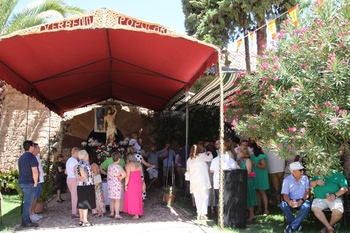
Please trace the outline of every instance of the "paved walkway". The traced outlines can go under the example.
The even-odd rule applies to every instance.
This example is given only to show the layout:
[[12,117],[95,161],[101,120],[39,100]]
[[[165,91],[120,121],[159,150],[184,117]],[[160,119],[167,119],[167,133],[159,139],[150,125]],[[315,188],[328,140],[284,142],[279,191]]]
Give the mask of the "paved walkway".
[[43,213],[43,219],[38,221],[40,227],[36,228],[24,228],[18,225],[15,229],[16,232],[56,232],[64,230],[64,232],[95,232],[104,233],[120,230],[126,233],[151,232],[160,233],[176,232],[187,233],[187,232],[196,233],[209,232],[207,233],[219,232],[206,226],[204,221],[192,221],[186,212],[178,208],[168,207],[163,204],[161,193],[153,191],[154,192],[147,192],[148,198],[145,202],[144,211],[144,215],[138,220],[132,220],[130,215],[125,214],[121,214],[124,218],[121,220],[115,220],[106,216],[98,218],[95,218],[89,215],[88,220],[95,225],[94,226],[88,227],[80,227],[78,224],[79,219],[71,219],[70,213],[70,197],[69,193],[63,194],[62,197],[65,201],[62,203],[57,203],[55,198],[47,204]]

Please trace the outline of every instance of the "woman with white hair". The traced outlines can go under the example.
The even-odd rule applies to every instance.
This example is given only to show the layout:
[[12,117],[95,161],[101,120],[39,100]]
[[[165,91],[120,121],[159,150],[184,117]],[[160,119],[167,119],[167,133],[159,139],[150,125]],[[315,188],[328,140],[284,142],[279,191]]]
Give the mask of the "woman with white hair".
[[75,171],[78,182],[77,191],[78,197],[78,201],[77,208],[79,209],[80,219],[79,226],[92,226],[92,224],[87,221],[88,209],[96,209],[95,190],[93,179],[93,173],[89,161],[89,156],[85,149],[78,152],[78,157],[79,161],[76,167]]

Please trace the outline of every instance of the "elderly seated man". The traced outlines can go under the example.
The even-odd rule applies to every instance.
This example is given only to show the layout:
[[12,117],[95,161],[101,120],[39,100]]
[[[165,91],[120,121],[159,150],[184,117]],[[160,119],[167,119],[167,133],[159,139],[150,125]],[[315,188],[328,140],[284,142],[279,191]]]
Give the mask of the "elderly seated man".
[[[333,228],[334,224],[341,220],[344,210],[342,201],[340,197],[348,191],[348,184],[346,179],[344,175],[338,171],[332,170],[330,175],[322,178],[317,176],[313,177],[309,185],[314,189],[314,195],[315,197],[312,204],[312,210],[317,218],[324,226],[320,233],[334,232]],[[323,209],[329,208],[332,212],[330,221],[328,221],[323,211]]]
[[[311,204],[309,200],[310,192],[310,186],[308,177],[304,173],[303,167],[300,162],[292,162],[289,167],[291,174],[284,179],[283,181],[281,193],[283,198],[283,200],[280,205],[280,207],[287,218],[288,224],[284,232],[289,233],[296,231],[300,231],[302,228],[301,224],[303,220],[307,215],[309,213]],[[293,211],[294,208],[299,209],[299,211],[296,217],[294,216]]]

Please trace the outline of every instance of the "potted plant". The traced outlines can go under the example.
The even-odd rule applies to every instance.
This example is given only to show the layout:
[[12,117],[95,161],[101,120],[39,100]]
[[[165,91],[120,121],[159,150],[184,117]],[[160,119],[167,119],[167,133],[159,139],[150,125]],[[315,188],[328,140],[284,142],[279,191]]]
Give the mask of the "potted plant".
[[169,186],[171,185],[164,187],[163,187],[162,191],[164,196],[164,200],[167,206],[172,206],[173,203],[175,199],[175,193],[177,192],[177,188],[174,186]]
[[49,158],[47,158],[44,160],[43,169],[45,174],[44,177],[44,181],[42,184],[42,189],[40,197],[38,199],[37,205],[35,211],[35,213],[41,213],[43,212],[45,203],[52,197],[55,189],[54,188],[54,172],[52,169],[52,163]]

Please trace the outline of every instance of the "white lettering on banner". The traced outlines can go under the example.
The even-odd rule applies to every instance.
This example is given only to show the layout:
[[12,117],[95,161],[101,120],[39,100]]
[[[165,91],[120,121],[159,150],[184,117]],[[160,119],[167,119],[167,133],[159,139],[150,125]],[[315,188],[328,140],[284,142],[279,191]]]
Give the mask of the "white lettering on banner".
[[[72,20],[63,21],[56,23],[52,23],[44,25],[40,27],[40,31],[47,31],[59,29],[66,29],[73,28],[81,26],[88,26],[92,24],[94,20],[94,16],[90,15],[92,16],[88,16]],[[137,21],[133,19],[124,17],[125,16],[118,16],[116,21],[112,22],[115,24],[110,26],[115,27],[121,25],[151,31],[153,31],[164,34],[168,33],[168,29],[166,28],[155,25],[150,24],[143,22]]]
[[93,16],[89,16],[87,17],[79,18],[74,20],[64,21],[56,23],[52,23],[41,26],[40,31],[51,31],[49,30],[72,28],[79,26],[87,26],[93,23]]

